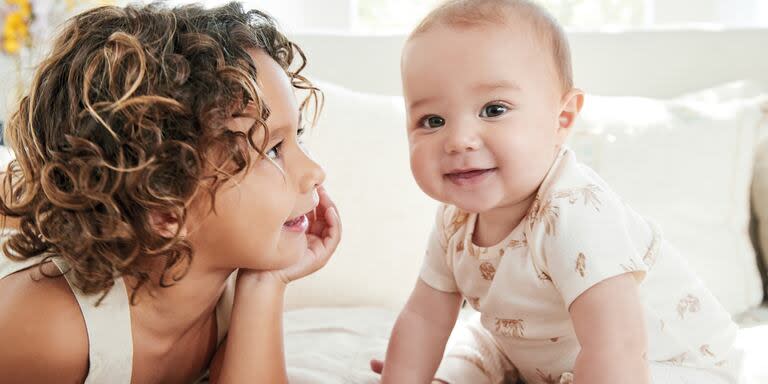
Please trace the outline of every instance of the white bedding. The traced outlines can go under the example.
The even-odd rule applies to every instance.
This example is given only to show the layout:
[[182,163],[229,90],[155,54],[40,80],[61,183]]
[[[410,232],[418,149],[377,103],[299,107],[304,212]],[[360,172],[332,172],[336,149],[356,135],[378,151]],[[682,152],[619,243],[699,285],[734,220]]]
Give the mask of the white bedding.
[[[286,351],[290,384],[357,384],[378,383],[378,377],[369,370],[369,362],[371,358],[383,358],[389,333],[397,313],[389,310],[373,308],[319,308],[291,311],[285,314]],[[768,308],[763,307],[737,319],[744,324],[738,339],[738,346],[745,350],[745,368],[750,384],[768,384],[768,366],[765,362],[768,352]]]
[[378,376],[369,370],[369,360],[374,357],[382,359],[385,353],[389,334],[397,314],[393,311],[373,308],[327,308],[325,309],[305,309],[287,312],[285,316],[286,351],[289,379],[290,384],[353,384],[378,383]]

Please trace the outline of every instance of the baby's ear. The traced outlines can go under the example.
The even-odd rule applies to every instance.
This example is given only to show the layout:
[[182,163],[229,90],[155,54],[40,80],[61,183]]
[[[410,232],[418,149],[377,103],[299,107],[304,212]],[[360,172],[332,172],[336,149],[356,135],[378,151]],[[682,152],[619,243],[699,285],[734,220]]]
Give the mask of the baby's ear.
[[150,224],[155,231],[161,236],[165,238],[172,238],[176,236],[177,232],[183,236],[187,233],[185,228],[179,228],[179,219],[175,214],[167,212],[149,212],[149,218]]
[[559,130],[567,130],[572,127],[583,105],[584,99],[584,94],[581,90],[574,88],[563,96],[561,104],[562,105],[559,117]]

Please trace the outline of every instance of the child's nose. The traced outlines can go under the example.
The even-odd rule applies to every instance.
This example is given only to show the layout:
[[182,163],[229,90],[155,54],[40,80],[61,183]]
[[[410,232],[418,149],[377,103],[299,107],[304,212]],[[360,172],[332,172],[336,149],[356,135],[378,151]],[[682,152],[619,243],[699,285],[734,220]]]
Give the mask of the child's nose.
[[322,184],[325,178],[325,172],[321,166],[305,153],[303,156],[304,162],[301,166],[302,171],[299,183],[299,189],[301,193],[310,193],[318,186]]
[[482,141],[476,130],[476,127],[470,124],[457,124],[451,127],[448,127],[448,136],[445,142],[445,151],[450,154],[472,151],[479,149],[482,145]]

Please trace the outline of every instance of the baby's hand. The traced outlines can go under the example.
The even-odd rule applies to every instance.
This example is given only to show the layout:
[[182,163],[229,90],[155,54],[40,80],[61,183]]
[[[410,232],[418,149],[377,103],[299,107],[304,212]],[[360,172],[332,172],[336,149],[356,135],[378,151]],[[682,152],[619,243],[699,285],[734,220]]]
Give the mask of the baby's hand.
[[[384,361],[376,359],[372,359],[370,362],[370,366],[372,371],[380,375],[382,373],[384,365]],[[450,384],[440,379],[433,379],[431,383],[432,384]]]
[[319,203],[310,218],[310,224],[307,234],[307,249],[302,257],[294,264],[282,270],[274,271],[286,284],[306,276],[320,269],[326,264],[337,247],[341,236],[341,222],[336,208],[324,187],[318,187]]
[[572,373],[568,372],[564,372],[560,377],[559,384],[573,384],[574,377]]

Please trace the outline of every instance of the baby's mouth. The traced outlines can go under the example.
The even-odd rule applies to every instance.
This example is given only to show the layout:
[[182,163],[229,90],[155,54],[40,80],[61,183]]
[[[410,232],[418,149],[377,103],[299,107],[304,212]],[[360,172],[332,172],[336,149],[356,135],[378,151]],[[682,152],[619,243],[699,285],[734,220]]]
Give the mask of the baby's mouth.
[[453,183],[461,186],[477,184],[493,173],[499,168],[493,168],[478,168],[457,170],[444,174],[444,177]]

